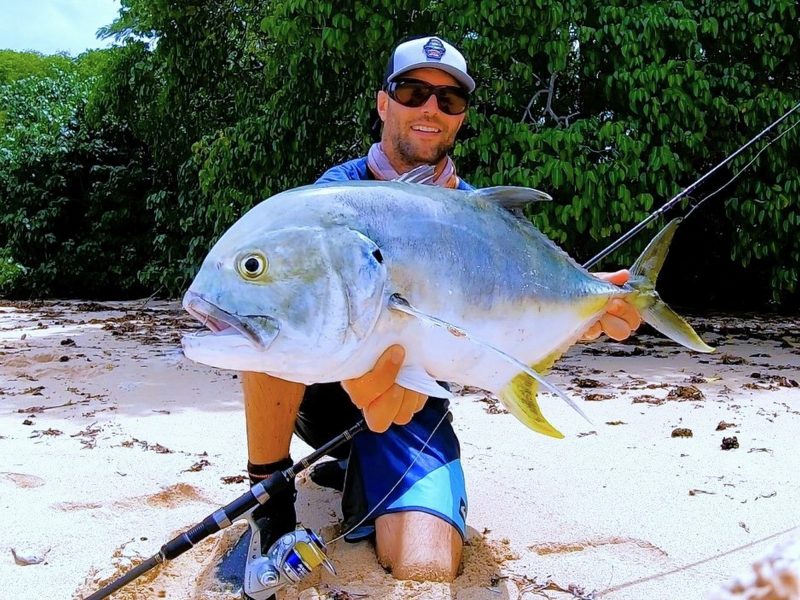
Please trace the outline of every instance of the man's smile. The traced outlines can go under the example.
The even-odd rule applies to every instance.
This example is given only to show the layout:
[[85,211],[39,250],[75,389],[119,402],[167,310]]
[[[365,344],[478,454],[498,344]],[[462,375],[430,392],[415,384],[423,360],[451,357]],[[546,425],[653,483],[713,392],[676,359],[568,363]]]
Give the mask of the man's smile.
[[411,125],[412,132],[413,131],[425,134],[438,134],[442,132],[442,129],[429,125]]

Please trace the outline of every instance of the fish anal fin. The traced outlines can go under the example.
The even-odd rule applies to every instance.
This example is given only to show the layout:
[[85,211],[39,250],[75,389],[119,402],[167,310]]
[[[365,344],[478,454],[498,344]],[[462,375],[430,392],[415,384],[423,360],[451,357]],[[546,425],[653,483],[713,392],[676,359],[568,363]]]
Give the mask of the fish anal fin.
[[519,372],[500,393],[499,396],[503,403],[514,416],[524,424],[536,432],[559,439],[565,438],[563,434],[550,424],[543,415],[537,401],[537,394],[539,385],[538,381],[525,372]]
[[531,366],[532,369],[538,373],[543,374],[547,373],[555,363],[566,351],[569,346],[562,348],[552,352],[537,363]]

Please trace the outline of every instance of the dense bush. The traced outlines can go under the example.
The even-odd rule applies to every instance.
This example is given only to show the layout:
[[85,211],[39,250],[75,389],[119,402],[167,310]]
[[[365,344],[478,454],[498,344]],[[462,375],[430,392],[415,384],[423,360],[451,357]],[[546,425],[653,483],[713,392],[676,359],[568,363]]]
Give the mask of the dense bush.
[[90,126],[82,116],[92,85],[92,79],[75,68],[59,69],[50,70],[47,76],[26,76],[0,87],[0,103],[5,109],[6,121],[0,129],[3,150],[0,156],[0,292],[32,296],[58,295],[123,297],[144,292],[137,275],[150,259],[152,216],[144,207],[144,197],[152,182],[152,173],[148,172],[148,156],[142,145],[120,124],[107,117]]
[[[122,44],[109,53],[78,130],[109,118],[138,150],[130,152],[129,175],[149,173],[141,188],[152,244],[137,275],[148,288],[178,295],[214,239],[250,206],[274,192],[311,181],[334,163],[364,153],[370,142],[374,100],[389,50],[402,35],[436,32],[463,49],[479,87],[455,153],[460,172],[475,185],[527,185],[547,189],[557,201],[536,207],[530,218],[583,261],[723,159],[800,99],[800,48],[797,5],[792,1],[727,0],[711,3],[688,0],[664,3],[516,0],[500,3],[377,1],[367,3],[311,0],[221,0],[123,0],[120,18],[107,29]],[[771,146],[737,181],[683,224],[662,280],[671,298],[696,306],[729,304],[731,297],[748,305],[782,298],[787,305],[800,300],[796,283],[800,261],[800,164],[797,130]],[[754,150],[738,158],[727,172],[696,193],[694,200],[714,191],[756,155]],[[605,267],[629,264],[648,239],[644,234],[606,261]],[[25,255],[13,257],[28,267]]]

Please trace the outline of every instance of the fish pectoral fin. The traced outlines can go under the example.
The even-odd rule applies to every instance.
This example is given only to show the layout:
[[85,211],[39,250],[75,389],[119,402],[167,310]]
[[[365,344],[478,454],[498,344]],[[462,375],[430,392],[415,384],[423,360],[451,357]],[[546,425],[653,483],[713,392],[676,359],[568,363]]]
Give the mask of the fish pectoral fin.
[[552,197],[546,193],[532,188],[511,186],[496,186],[475,190],[473,193],[477,194],[486,200],[492,202],[509,210],[516,209],[521,209],[533,202],[544,201],[551,201]]
[[[590,419],[572,399],[534,370],[512,356],[490,344],[476,338],[462,328],[420,311],[411,306],[406,299],[398,294],[393,294],[389,299],[389,308],[415,317],[431,325],[445,329],[452,335],[466,343],[477,345],[488,352],[518,368],[520,372],[500,394],[511,412],[526,425],[535,430],[556,437],[564,437],[549,424],[542,415],[535,400],[538,387],[540,386],[561,398],[574,410],[590,423]],[[524,394],[520,391],[525,386],[533,392]],[[532,388],[529,380],[538,385]]]
[[421,367],[416,365],[404,365],[399,372],[396,381],[402,387],[433,397],[449,399],[453,398],[453,394],[448,390],[442,386]]
[[393,181],[409,183],[427,184],[431,182],[434,177],[435,167],[431,165],[421,165],[394,179]]

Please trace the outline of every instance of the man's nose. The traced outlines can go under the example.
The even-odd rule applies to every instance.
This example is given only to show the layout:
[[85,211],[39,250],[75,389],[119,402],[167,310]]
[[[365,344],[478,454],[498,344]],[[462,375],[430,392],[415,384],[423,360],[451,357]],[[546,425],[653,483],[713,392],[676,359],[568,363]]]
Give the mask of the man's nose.
[[440,109],[438,104],[438,100],[435,94],[431,94],[427,101],[423,104],[421,108],[423,111],[428,113],[433,112],[438,112]]

